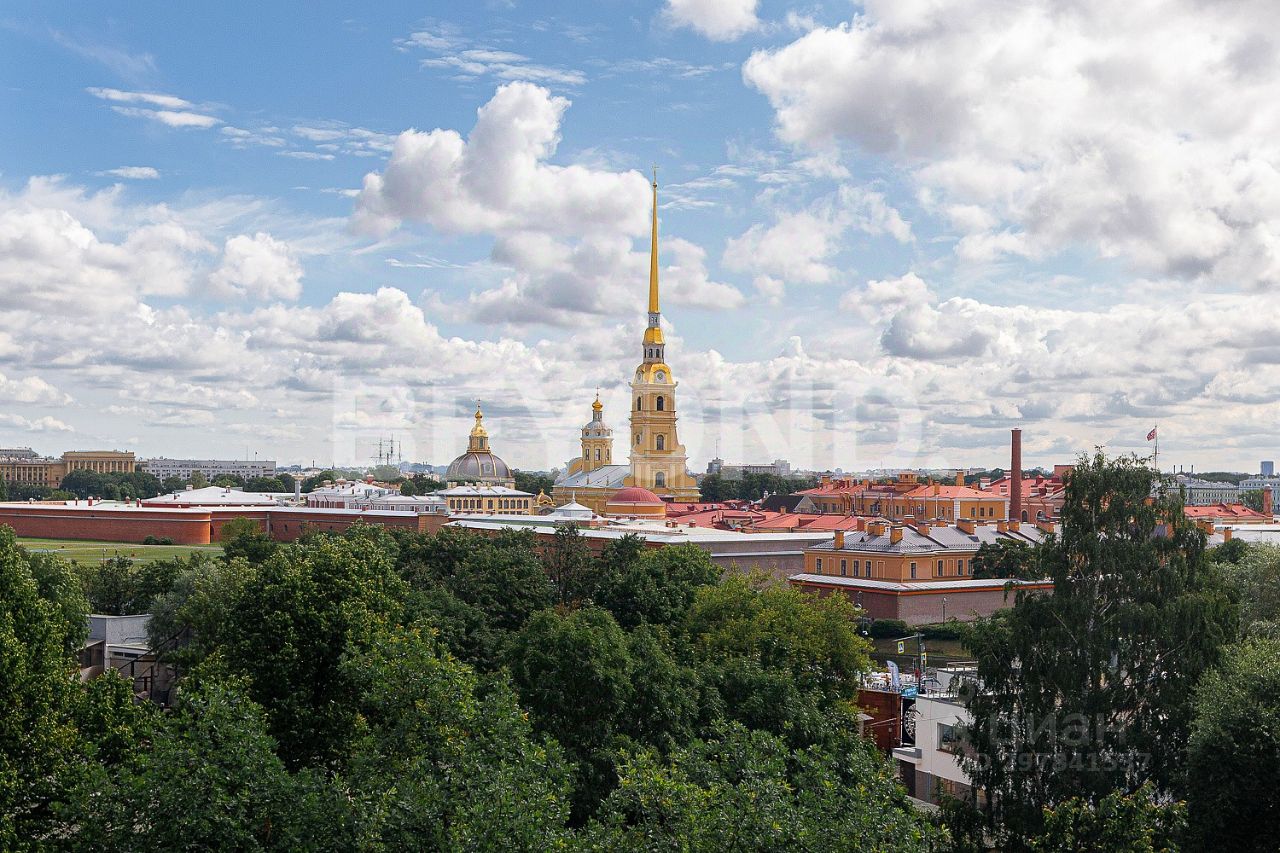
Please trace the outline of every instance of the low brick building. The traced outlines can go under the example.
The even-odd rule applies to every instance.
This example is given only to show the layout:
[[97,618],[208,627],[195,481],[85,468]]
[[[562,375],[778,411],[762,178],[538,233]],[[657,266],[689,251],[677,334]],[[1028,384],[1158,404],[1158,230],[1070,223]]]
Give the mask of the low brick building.
[[134,504],[86,503],[0,503],[0,524],[11,526],[19,537],[141,543],[149,537],[168,539],[175,544],[200,545],[220,541],[222,525],[235,518],[252,518],[275,540],[292,541],[311,530],[340,532],[359,522],[422,532],[434,532],[448,520],[446,516],[408,512],[312,508],[304,507],[197,507],[161,508]]
[[1017,591],[1047,591],[1053,589],[1050,581],[1022,581],[999,579],[959,579],[905,583],[823,575],[799,574],[791,576],[790,583],[808,592],[820,595],[840,594],[845,596],[873,619],[900,619],[911,625],[932,624],[950,620],[969,621],[990,615],[998,610],[1012,605]]

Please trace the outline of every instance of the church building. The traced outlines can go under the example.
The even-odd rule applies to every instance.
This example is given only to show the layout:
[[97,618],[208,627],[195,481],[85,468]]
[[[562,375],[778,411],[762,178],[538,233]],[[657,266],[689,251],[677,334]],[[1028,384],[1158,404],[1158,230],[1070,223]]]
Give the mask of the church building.
[[648,311],[648,320],[642,343],[643,359],[631,381],[630,428],[626,437],[629,449],[629,464],[615,464],[612,459],[613,431],[603,420],[603,406],[598,396],[592,406],[592,419],[581,429],[581,455],[570,463],[553,488],[553,499],[559,504],[575,500],[601,514],[664,516],[664,501],[691,502],[700,499],[697,484],[687,469],[687,454],[677,435],[676,379],[665,361],[665,344],[662,332],[659,293],[657,178],[652,183],[653,196]]

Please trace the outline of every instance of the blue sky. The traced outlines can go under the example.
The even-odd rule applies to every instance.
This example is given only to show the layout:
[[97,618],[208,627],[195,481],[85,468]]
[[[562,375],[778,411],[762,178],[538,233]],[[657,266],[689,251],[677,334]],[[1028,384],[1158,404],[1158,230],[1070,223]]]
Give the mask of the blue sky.
[[1188,465],[1249,469],[1272,454],[1277,354],[1265,306],[1280,274],[1275,51],[1255,25],[1268,6],[1203,14],[1193,2],[1141,5],[1116,18],[1102,3],[898,2],[794,4],[742,0],[668,0],[664,2],[411,4],[271,6],[228,4],[194,11],[169,4],[6,4],[0,27],[0,443],[57,452],[73,447],[127,446],[147,455],[257,454],[290,461],[363,461],[380,436],[396,434],[413,458],[445,463],[464,439],[471,400],[483,399],[498,447],[516,466],[554,467],[570,456],[596,386],[619,427],[643,318],[648,167],[660,166],[665,310],[690,462],[699,469],[717,448],[729,459],[788,457],[801,466],[1001,465],[1010,426],[1024,428],[1030,462],[1050,464],[1097,445],[1142,451],[1150,424],[1160,422],[1166,458]]

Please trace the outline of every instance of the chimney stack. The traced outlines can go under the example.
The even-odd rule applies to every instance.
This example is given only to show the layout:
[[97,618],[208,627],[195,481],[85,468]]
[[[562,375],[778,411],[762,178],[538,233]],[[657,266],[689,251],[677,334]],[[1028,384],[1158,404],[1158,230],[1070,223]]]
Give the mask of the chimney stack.
[[1267,486],[1263,489],[1262,498],[1262,512],[1269,517],[1274,517],[1273,490],[1271,486]]
[[1014,520],[1020,520],[1022,508],[1022,462],[1021,429],[1014,427],[1011,431],[1011,450],[1009,502],[1009,519]]
[[843,549],[845,544],[845,535],[844,531],[836,531],[834,535],[834,549],[839,550]]
[[903,536],[903,529],[901,525],[894,525],[890,530],[890,543],[893,544],[900,542]]

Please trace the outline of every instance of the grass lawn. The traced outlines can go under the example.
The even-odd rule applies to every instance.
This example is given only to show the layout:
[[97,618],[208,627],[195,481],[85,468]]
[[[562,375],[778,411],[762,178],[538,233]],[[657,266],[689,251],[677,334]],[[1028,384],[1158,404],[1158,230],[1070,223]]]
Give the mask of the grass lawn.
[[198,551],[218,556],[222,551],[221,545],[145,545],[128,543],[81,540],[59,540],[53,539],[19,538],[18,543],[31,552],[53,553],[71,560],[84,563],[97,562],[118,556],[127,556],[142,564],[178,556],[185,557]]

